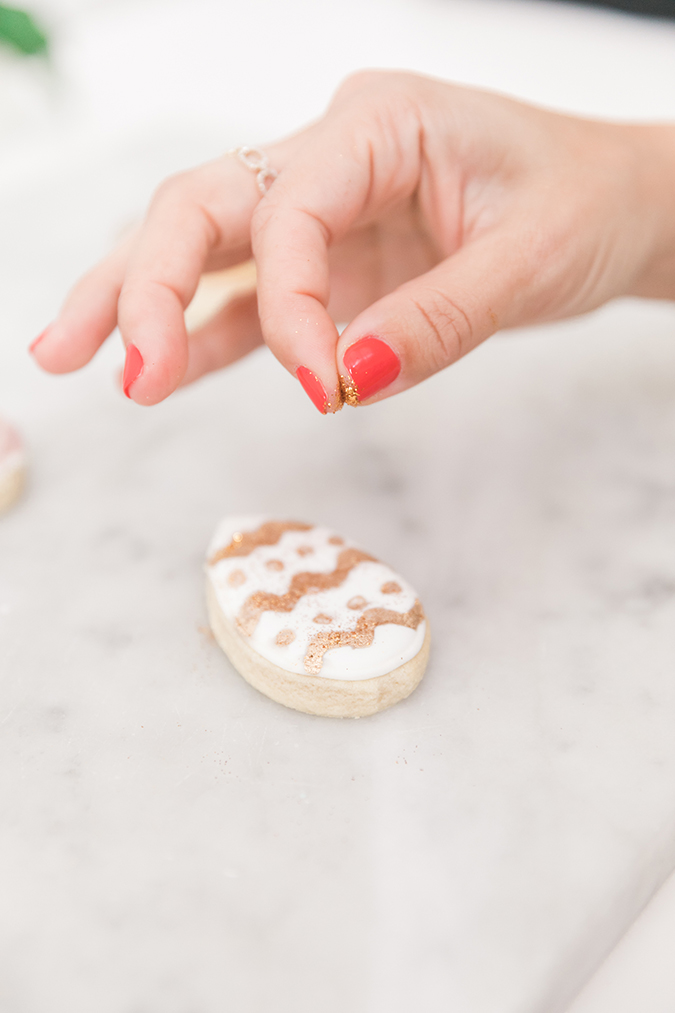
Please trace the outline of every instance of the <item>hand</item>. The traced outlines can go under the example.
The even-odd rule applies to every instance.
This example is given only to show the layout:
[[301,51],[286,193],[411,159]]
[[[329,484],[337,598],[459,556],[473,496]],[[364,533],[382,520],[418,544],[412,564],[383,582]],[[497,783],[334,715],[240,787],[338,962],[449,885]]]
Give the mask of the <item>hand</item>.
[[[126,391],[139,404],[157,404],[180,385],[237,360],[264,340],[288,370],[298,377],[320,411],[336,411],[343,402],[372,402],[402,391],[457,360],[498,329],[580,314],[622,294],[675,297],[675,132],[672,127],[610,124],[555,114],[499,96],[406,73],[363,72],[343,83],[323,120],[265,151],[281,175],[261,200],[252,174],[229,156],[169,179],[159,188],[139,233],[85,276],[70,294],[59,316],[34,346],[34,355],[45,370],[64,372],[83,367],[118,323],[127,350]],[[240,263],[254,254],[258,272],[257,311],[254,296],[234,301],[188,339],[183,315],[202,273]],[[352,321],[339,338],[334,322]]]

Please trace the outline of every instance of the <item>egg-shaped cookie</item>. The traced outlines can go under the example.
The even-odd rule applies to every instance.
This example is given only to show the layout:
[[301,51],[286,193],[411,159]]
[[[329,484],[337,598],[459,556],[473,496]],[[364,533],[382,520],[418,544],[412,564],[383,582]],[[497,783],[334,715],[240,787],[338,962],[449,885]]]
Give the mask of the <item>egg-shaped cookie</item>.
[[422,680],[429,654],[429,627],[419,598],[406,580],[351,541],[324,526],[259,516],[233,516],[222,519],[209,546],[206,563],[208,612],[215,638],[239,673],[253,686],[277,702],[306,713],[337,717],[362,717],[383,710],[408,696]]
[[25,462],[25,454],[22,442],[17,432],[4,420],[0,419],[0,513],[9,508],[19,497],[24,487],[26,467]]

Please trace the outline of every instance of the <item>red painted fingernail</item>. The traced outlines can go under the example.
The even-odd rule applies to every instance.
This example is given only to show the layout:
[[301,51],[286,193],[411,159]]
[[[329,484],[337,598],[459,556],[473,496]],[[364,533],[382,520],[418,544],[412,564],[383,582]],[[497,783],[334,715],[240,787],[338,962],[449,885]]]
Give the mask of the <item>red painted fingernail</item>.
[[324,388],[321,382],[315,374],[306,367],[300,366],[296,372],[296,376],[307,394],[317,409],[323,414],[327,414],[328,404],[328,399]]
[[142,372],[144,363],[141,354],[135,345],[129,344],[126,351],[126,356],[123,377],[123,389],[126,396],[130,397],[129,392],[129,388]]
[[48,327],[30,344],[28,349],[30,354],[33,354],[37,346],[41,341],[44,337],[49,329]]
[[399,374],[401,367],[399,358],[389,345],[377,337],[370,335],[357,341],[346,350],[343,357],[345,367],[349,373],[356,388],[359,400],[366,400],[393,382]]

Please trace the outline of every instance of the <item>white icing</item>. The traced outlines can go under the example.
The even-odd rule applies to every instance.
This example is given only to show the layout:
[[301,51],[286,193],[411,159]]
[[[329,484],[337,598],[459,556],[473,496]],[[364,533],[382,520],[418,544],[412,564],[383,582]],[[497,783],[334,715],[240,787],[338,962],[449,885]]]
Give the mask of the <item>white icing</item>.
[[[365,608],[384,608],[403,614],[414,606],[417,596],[411,585],[382,562],[362,561],[353,568],[339,587],[302,596],[291,612],[264,611],[260,617],[254,632],[244,640],[264,658],[286,670],[307,675],[304,660],[310,640],[320,631],[352,630]],[[358,548],[345,537],[343,544],[335,545],[328,540],[337,534],[328,528],[318,526],[306,531],[286,531],[275,545],[257,547],[248,556],[233,556],[206,567],[222,613],[234,625],[245,601],[258,590],[280,595],[287,593],[294,574],[305,572],[329,573],[335,570],[340,553],[346,548]],[[340,680],[362,680],[387,674],[414,657],[423,646],[426,624],[422,620],[416,629],[389,623],[375,627],[373,644],[365,648],[339,647],[330,649],[324,653],[320,676]],[[226,518],[220,523],[209,546],[207,561],[219,550],[230,544],[235,533],[254,531],[271,518],[263,516],[236,516]],[[293,630],[294,640],[282,647],[275,641],[281,630]],[[368,602],[361,610],[349,609],[347,602],[361,596]],[[400,592],[385,594],[380,588],[393,581],[400,586]],[[230,576],[239,570],[247,578],[239,585],[230,584]],[[285,565],[282,570],[271,569],[265,563],[278,559]],[[313,618],[318,615],[330,616],[330,623],[316,623]],[[312,554],[300,555],[297,549],[311,546]]]

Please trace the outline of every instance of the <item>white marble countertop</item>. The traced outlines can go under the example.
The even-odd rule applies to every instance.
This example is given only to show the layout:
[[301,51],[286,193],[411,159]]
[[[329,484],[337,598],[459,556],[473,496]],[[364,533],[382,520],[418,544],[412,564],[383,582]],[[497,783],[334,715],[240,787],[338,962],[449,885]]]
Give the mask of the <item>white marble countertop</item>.
[[[351,65],[396,64],[487,84],[563,107],[612,115],[675,115],[675,29],[566,5],[406,0],[328,5],[252,3],[246,9],[199,2],[191,5],[233,36],[226,61],[197,61],[203,39],[184,30],[186,4],[50,5],[62,31],[56,62],[67,95],[50,115],[34,103],[35,137],[14,129],[1,162],[0,409],[18,424],[29,442],[33,472],[26,499],[0,522],[0,1006],[4,1013],[221,1013],[408,1013],[562,1013],[675,866],[675,540],[675,306],[625,301],[578,321],[494,339],[457,366],[405,395],[372,408],[323,419],[265,351],[148,411],[123,399],[112,381],[122,355],[115,341],[81,374],[56,379],[39,374],[24,352],[79,271],[108,246],[164,173],[241,141],[274,135],[315,114]],[[390,712],[356,722],[315,719],[286,710],[257,694],[235,674],[206,631],[201,555],[221,513],[257,511],[321,521],[347,532],[406,575],[423,595],[434,631],[433,660],[420,690]],[[181,126],[152,126],[177,98],[166,56],[184,26]],[[235,40],[254,37],[268,86],[243,79],[246,52]],[[226,90],[230,82],[241,101],[223,111],[207,84]],[[136,58],[159,25],[165,36],[148,65]],[[125,72],[111,82],[111,70],[134,25]],[[317,55],[310,43],[319,30],[343,45]],[[587,991],[583,1013],[611,1008]],[[186,128],[203,95],[203,119]]]

